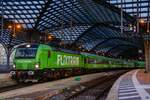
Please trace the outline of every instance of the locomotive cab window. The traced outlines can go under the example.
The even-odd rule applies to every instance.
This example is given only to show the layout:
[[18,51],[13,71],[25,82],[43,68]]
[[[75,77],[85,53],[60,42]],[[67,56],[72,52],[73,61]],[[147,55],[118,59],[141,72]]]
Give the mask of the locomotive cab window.
[[15,58],[35,58],[37,52],[37,48],[17,48],[15,56]]

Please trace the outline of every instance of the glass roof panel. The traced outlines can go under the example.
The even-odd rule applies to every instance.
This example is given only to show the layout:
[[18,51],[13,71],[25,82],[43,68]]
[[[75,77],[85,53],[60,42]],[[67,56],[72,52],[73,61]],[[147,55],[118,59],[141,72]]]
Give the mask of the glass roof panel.
[[[35,29],[42,32],[48,30],[48,32],[61,40],[65,43],[67,44],[71,44],[75,43],[82,44],[82,48],[83,47],[89,50],[90,50],[96,46],[97,47],[96,49],[99,50],[101,46],[97,46],[98,45],[102,42],[108,39],[113,38],[121,38],[123,37],[128,38],[128,34],[120,34],[120,30],[115,29],[109,26],[116,24],[114,23],[119,23],[120,26],[120,16],[119,9],[116,11],[114,6],[112,6],[105,2],[102,4],[96,1],[99,1],[97,0],[3,0],[3,4],[4,18],[18,23],[22,23],[25,28],[30,29]],[[110,40],[108,43],[106,41],[106,48],[110,46],[111,45],[117,45],[117,43],[128,43],[126,42],[118,41],[114,39],[115,41]],[[124,22],[131,21],[133,17],[127,16],[124,18]],[[7,41],[9,41],[8,35],[6,35],[2,41],[8,43]],[[141,8],[142,13],[147,12],[147,9],[143,8]],[[127,10],[131,12],[130,8],[132,4],[130,4]],[[2,6],[0,6],[0,14],[2,14]],[[146,2],[141,6],[147,6]],[[134,5],[134,11],[136,11],[136,5]],[[13,44],[17,43],[17,39],[16,42],[14,39]],[[146,16],[146,14],[144,14],[140,16]],[[110,10],[109,6],[112,8]],[[102,0],[100,1],[103,2]],[[105,24],[107,25],[102,25]]]
[[58,31],[55,31],[51,32],[51,34],[56,36],[56,38],[58,38],[62,40],[66,43],[71,43],[79,37],[80,35],[81,34],[89,28],[91,26],[74,26],[76,27],[69,28],[65,28]]
[[[44,0],[20,0],[16,1],[12,0],[7,1],[9,0],[3,0],[3,7],[4,17],[13,20],[11,21],[21,22],[21,23],[26,25],[23,27],[28,28],[33,28],[33,26],[29,27],[28,26],[27,24],[31,24],[35,23],[35,21],[36,21],[43,6],[44,5],[45,5],[46,0],[42,1]],[[32,20],[31,22],[31,19],[34,19],[34,23]],[[1,12],[3,10],[0,10],[0,14]]]
[[139,11],[139,18],[146,19],[147,19],[148,15],[149,13],[150,15],[150,0],[108,0],[106,1],[114,5],[115,5],[115,6],[120,8],[122,3],[123,7],[123,10],[130,14],[132,16],[137,16]]

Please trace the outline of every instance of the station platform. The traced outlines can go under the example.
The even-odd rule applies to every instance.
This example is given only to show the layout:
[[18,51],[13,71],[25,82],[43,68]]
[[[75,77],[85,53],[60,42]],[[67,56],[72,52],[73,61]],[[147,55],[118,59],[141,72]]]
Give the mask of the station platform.
[[121,76],[115,83],[109,92],[109,93],[106,100],[150,100],[150,73],[144,73],[144,70],[142,69],[137,69],[139,70],[134,70],[127,73]]
[[4,87],[17,84],[16,82],[11,79],[10,80],[9,73],[1,73],[0,76],[0,88],[3,87]]

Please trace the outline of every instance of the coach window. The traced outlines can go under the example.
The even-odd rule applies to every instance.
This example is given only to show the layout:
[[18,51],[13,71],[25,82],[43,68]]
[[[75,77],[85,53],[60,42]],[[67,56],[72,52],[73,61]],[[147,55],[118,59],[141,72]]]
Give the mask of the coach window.
[[91,58],[88,58],[88,64],[95,64],[95,59]]

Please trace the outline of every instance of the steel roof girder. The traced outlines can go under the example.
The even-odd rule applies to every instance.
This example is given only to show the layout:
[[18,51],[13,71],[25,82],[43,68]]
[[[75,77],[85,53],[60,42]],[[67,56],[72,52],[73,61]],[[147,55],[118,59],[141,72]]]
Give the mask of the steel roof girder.
[[[118,48],[119,47],[123,46],[135,48],[140,48],[138,46],[129,44],[119,44],[115,46],[114,46],[108,50],[105,54],[107,54],[113,50]],[[123,48],[122,47],[122,49],[123,49]]]

